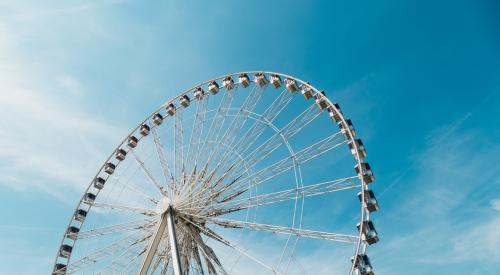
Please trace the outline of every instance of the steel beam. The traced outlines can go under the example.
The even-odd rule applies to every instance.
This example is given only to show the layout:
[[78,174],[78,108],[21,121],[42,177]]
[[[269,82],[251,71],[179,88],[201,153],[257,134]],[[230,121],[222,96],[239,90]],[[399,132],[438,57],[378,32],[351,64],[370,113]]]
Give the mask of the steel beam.
[[182,275],[182,271],[177,243],[173,213],[173,209],[169,206],[167,210],[161,215],[161,218],[151,241],[146,252],[141,268],[138,275],[146,275],[149,269],[155,254],[161,241],[166,229],[168,230],[170,250],[171,252],[173,266],[175,275]]
[[172,258],[172,262],[175,275],[182,275],[182,271],[179,252],[177,243],[177,239],[173,214],[173,212],[170,208],[170,211],[167,211],[167,225],[169,238],[170,248]]

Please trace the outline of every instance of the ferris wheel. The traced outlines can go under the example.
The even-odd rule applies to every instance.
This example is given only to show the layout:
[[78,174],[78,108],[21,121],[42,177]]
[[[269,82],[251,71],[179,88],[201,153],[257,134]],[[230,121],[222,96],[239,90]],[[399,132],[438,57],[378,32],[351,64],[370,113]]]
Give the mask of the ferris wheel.
[[369,185],[374,181],[373,171],[365,160],[366,152],[361,139],[357,138],[351,120],[345,118],[339,105],[308,83],[288,75],[272,72],[252,71],[226,75],[199,84],[163,104],[130,132],[106,160],[88,186],[71,217],[57,252],[52,274],[275,274],[374,274],[366,248],[380,239],[369,215],[380,208]]

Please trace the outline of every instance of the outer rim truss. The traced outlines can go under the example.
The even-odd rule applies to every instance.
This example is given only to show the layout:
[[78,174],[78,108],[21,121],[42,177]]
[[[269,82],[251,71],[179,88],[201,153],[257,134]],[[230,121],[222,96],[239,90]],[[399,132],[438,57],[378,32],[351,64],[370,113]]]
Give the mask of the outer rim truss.
[[[229,74],[217,77],[201,83],[181,93],[172,99],[166,102],[149,115],[130,132],[125,138],[112,152],[98,171],[94,178],[98,177],[106,167],[106,165],[113,157],[116,151],[120,149],[134,133],[138,132],[140,127],[163,109],[168,106],[179,101],[189,93],[194,92],[197,87],[205,86],[214,81],[220,81],[228,77],[234,77],[243,74],[261,74],[273,76],[274,75],[295,81],[302,86],[307,86],[317,95],[323,98],[327,103],[329,108],[336,112],[339,117],[340,123],[345,125],[349,125],[337,105],[332,103],[326,96],[322,95],[320,91],[308,83],[298,78],[285,74],[267,71],[246,71]],[[366,210],[364,203],[365,201],[365,191],[369,182],[362,175],[366,172],[364,166],[362,165],[364,156],[360,154],[360,149],[358,144],[354,140],[355,134],[353,128],[347,127],[343,133],[347,140],[353,144],[353,154],[360,169],[359,178],[361,185],[360,199],[361,203],[360,216],[360,225],[358,238],[350,272],[351,275],[355,272],[358,262],[358,255],[366,250],[366,244],[362,244],[362,238],[364,223],[365,220],[369,220],[370,211]],[[80,209],[85,209],[89,213],[91,206],[84,203],[85,194],[92,188],[93,182],[92,180],[77,205],[74,212],[75,213]],[[58,251],[55,258],[54,271],[61,258]],[[61,247],[67,239],[66,230],[60,243]],[[70,227],[74,219],[73,215],[68,223],[68,227]],[[66,264],[69,263],[71,255],[66,258]],[[76,239],[71,242],[74,247]],[[62,270],[64,275],[66,270]],[[79,228],[83,225],[82,221]],[[99,191],[95,194],[98,195]]]

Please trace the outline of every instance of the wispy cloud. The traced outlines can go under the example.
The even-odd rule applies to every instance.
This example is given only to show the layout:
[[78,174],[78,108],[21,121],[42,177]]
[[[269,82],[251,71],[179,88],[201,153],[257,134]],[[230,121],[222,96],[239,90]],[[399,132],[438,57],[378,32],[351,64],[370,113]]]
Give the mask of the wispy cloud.
[[455,237],[452,240],[453,248],[449,254],[448,262],[452,262],[475,261],[479,263],[484,262],[491,262],[496,264],[500,262],[500,229],[500,218],[498,216],[494,218],[471,228],[470,230],[463,232],[463,235]]
[[2,146],[0,152],[2,163],[0,170],[0,184],[16,190],[39,189],[61,198],[67,188],[81,190],[82,185],[87,184],[90,178],[89,171],[96,168],[104,158],[104,154],[97,144],[116,141],[119,130],[83,107],[79,100],[85,97],[85,87],[76,77],[68,73],[61,75],[48,67],[32,66],[30,61],[19,51],[19,42],[22,38],[4,22],[0,21],[0,35],[4,38],[0,42],[0,112],[0,121]]
[[500,198],[496,198],[498,199],[495,199],[491,201],[491,205],[493,209],[500,212]]
[[[4,247],[9,249],[0,250],[0,256],[2,259],[2,263],[0,266],[0,274],[17,274],[22,275],[41,274],[49,272],[46,268],[48,262],[52,262],[53,253],[47,253],[46,248],[40,245],[34,244],[27,240],[21,239],[14,239],[6,237],[4,233],[0,241]],[[23,263],[23,266],[11,266],[10,263]]]
[[422,165],[429,157],[428,154],[434,154],[435,150],[440,148],[443,142],[446,142],[455,132],[472,114],[472,112],[468,112],[460,118],[456,120],[450,124],[439,128],[435,130],[427,136],[427,145],[428,149],[426,153],[421,153],[413,157],[413,159],[408,166],[395,177],[380,193],[379,198],[383,197],[385,193],[391,189],[401,181],[410,171],[415,169],[418,165]]
[[[0,127],[5,130],[0,135],[3,145],[0,151],[0,158],[7,162],[2,167],[2,179],[0,183],[18,189],[22,189],[30,187],[38,187],[54,194],[59,184],[77,187],[79,183],[87,182],[84,176],[88,176],[85,167],[93,166],[104,158],[104,154],[93,144],[103,140],[107,142],[116,139],[114,127],[106,124],[65,101],[60,100],[54,95],[49,96],[44,90],[27,90],[19,86],[6,84],[4,77],[9,77],[3,75],[0,81],[10,92],[0,94],[0,116],[4,118],[0,123]],[[25,177],[30,175],[37,180],[30,180]],[[91,138],[92,142],[84,142]]]
[[[433,131],[428,135],[425,149],[412,157],[411,165],[400,174],[383,192],[383,200],[392,199],[400,207],[385,215],[385,221],[399,222],[403,231],[384,239],[385,245],[377,251],[377,256],[381,254],[387,256],[376,260],[382,265],[390,266],[392,261],[401,261],[411,263],[425,263],[426,267],[468,262],[484,272],[491,263],[499,263],[500,248],[498,228],[500,224],[498,198],[491,197],[500,185],[498,178],[498,169],[488,169],[495,162],[496,154],[491,152],[500,152],[499,144],[490,144],[487,137],[480,132],[465,126],[467,121],[473,117],[473,112],[468,112],[451,123]],[[398,274],[397,269],[387,270],[388,274]],[[405,247],[406,252],[402,252],[401,247]],[[397,194],[401,195],[398,197],[389,197]],[[441,257],[435,257],[437,252]]]
[[[81,3],[69,3],[69,5],[62,5],[58,7],[50,7],[50,5],[41,5],[37,8],[33,8],[33,3],[23,3],[28,6],[24,6],[17,1],[12,1],[13,3],[9,3],[10,1],[0,3],[0,7],[8,8],[17,7],[17,8],[22,7],[19,11],[17,10],[11,10],[11,13],[8,14],[8,18],[12,20],[21,21],[28,21],[39,20],[42,18],[55,16],[63,14],[73,13],[77,13],[94,9],[107,5],[111,5],[126,2],[126,0],[109,0],[105,1],[101,1],[97,3],[91,3],[85,1]],[[12,5],[15,2],[18,5]]]
[[63,90],[71,94],[71,95],[81,97],[83,94],[82,88],[83,89],[81,82],[77,80],[77,79],[70,75],[65,75],[61,76],[56,79],[58,84],[63,88]]

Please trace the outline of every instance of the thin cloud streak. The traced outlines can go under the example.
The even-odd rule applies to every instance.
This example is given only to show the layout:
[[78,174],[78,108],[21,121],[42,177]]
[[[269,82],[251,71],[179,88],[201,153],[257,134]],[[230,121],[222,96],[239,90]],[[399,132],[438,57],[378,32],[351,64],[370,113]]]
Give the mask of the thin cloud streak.
[[[90,181],[92,170],[96,170],[100,162],[104,160],[105,154],[96,144],[106,144],[118,141],[117,133],[124,132],[79,106],[79,102],[85,95],[84,85],[76,78],[68,74],[39,83],[38,79],[53,75],[50,71],[36,71],[18,52],[17,42],[20,38],[5,25],[0,23],[0,34],[7,38],[0,43],[2,63],[0,70],[0,84],[2,89],[0,93],[0,121],[2,146],[0,150],[0,157],[4,162],[0,169],[0,185],[19,191],[26,191],[34,188],[43,191],[65,201],[65,192],[69,190],[79,190]],[[54,92],[62,89],[63,93]]]
[[[459,119],[454,121],[454,122],[447,126],[437,130],[433,133],[432,133],[427,137],[429,146],[437,146],[448,138],[472,115],[472,112],[467,112],[463,117]],[[382,198],[385,194],[385,193],[391,189],[403,179],[407,174],[407,173],[416,168],[416,166],[423,161],[424,161],[427,156],[422,154],[422,155],[416,157],[405,170],[404,170],[388,185],[380,192],[379,198]]]
[[[453,264],[472,263],[483,271],[487,270],[488,263],[496,264],[500,262],[500,236],[497,229],[500,225],[498,216],[497,199],[492,200],[483,194],[489,194],[499,186],[498,171],[484,168],[494,161],[495,155],[489,152],[500,152],[499,147],[478,146],[478,144],[488,144],[480,134],[470,130],[464,133],[462,128],[472,116],[472,111],[449,124],[430,132],[425,150],[417,155],[411,165],[400,174],[382,193],[387,198],[388,191],[398,183],[405,182],[405,188],[398,189],[406,195],[398,198],[400,208],[387,215],[386,220],[398,221],[406,229],[385,239],[384,248],[377,248],[376,260],[380,265],[390,266],[389,262],[398,261],[438,267]],[[472,217],[463,217],[463,221],[457,222],[455,212],[466,210],[477,215]],[[386,270],[387,274],[398,274],[398,270]],[[401,247],[405,247],[405,252],[401,252]],[[476,220],[480,216],[485,218]],[[378,255],[385,255],[381,259]],[[436,257],[437,250],[440,256]]]

